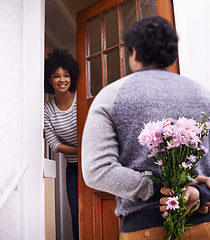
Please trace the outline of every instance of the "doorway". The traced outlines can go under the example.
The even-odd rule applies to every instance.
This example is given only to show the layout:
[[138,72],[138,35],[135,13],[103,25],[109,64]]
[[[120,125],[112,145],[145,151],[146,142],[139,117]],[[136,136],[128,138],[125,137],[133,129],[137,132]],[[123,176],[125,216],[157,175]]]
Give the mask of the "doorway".
[[[46,53],[57,47],[69,50],[79,63],[81,73],[79,77],[77,89],[78,101],[78,137],[79,151],[81,147],[82,132],[88,110],[94,98],[101,88],[114,81],[130,73],[128,65],[128,57],[123,37],[125,32],[130,28],[134,21],[139,20],[143,17],[158,15],[163,16],[174,24],[173,9],[173,0],[84,0],[79,1],[75,0],[70,1],[66,0],[46,0]],[[79,217],[80,239],[83,240],[117,239],[119,232],[120,220],[114,216],[115,201],[115,197],[106,193],[95,191],[87,187],[83,181],[80,164],[82,159],[79,153]],[[65,184],[65,161],[60,154],[53,155],[50,151],[46,151],[49,158],[55,159],[57,164],[56,191],[56,235],[58,240],[65,240],[73,239],[70,224],[70,212],[66,195]],[[177,62],[169,69],[174,72],[178,72],[178,64]]]
[[[45,0],[45,56],[55,48],[68,49],[72,55],[76,60],[76,13],[82,9],[83,9],[97,1],[95,0],[83,0],[79,1],[73,0],[70,1],[66,0]],[[71,223],[71,214],[66,193],[65,171],[66,167],[66,162],[62,154],[58,154],[51,151],[45,142],[45,158],[51,159],[55,160],[56,164],[55,194],[55,210],[51,209],[51,212],[55,211],[55,224],[56,240],[72,240],[73,238]],[[45,95],[45,102],[52,96]]]

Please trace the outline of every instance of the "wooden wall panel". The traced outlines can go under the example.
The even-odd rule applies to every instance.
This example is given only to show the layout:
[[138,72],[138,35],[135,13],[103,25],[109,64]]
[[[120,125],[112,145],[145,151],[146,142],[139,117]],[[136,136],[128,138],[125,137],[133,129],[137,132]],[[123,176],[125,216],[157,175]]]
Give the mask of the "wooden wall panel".
[[94,217],[93,221],[94,231],[94,240],[116,240],[118,236],[118,218],[115,216],[114,211],[116,203],[116,200],[114,196],[106,193],[100,192],[95,192],[93,196],[93,203],[94,207],[93,209]]

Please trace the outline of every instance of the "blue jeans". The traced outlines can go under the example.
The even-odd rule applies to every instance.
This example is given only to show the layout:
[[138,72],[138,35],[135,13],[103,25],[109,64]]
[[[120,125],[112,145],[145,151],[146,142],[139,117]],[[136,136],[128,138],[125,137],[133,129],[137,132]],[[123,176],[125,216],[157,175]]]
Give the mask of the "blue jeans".
[[78,167],[77,163],[67,163],[66,174],[66,180],[67,194],[71,212],[72,218],[72,225],[74,240],[79,240],[79,235],[78,216]]

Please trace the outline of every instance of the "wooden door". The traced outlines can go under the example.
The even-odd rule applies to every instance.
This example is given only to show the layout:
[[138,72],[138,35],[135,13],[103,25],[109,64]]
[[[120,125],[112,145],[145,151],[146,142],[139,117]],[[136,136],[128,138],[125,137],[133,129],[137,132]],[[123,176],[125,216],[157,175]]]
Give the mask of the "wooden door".
[[[127,29],[131,27],[134,22],[144,17],[153,16],[158,14],[168,19],[174,24],[173,15],[172,2],[169,0],[102,0],[79,12],[77,16],[77,59],[79,63],[81,73],[78,82],[77,90],[78,98],[78,135],[79,153],[81,148],[81,142],[83,129],[89,107],[92,101],[101,88],[114,81],[130,73],[128,65],[128,58],[123,37]],[[87,187],[84,182],[81,171],[81,155],[79,154],[79,218],[80,240],[113,240],[118,239],[119,232],[120,220],[114,215],[115,203],[115,197],[107,193],[96,191]],[[177,72],[177,62],[170,70]]]

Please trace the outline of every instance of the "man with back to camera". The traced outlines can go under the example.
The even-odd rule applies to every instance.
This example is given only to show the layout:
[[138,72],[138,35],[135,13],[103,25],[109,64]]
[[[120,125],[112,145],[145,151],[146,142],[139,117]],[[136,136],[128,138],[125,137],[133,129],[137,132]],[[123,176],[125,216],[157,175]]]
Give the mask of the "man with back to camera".
[[[166,200],[161,193],[167,195],[169,191],[160,184],[154,183],[148,178],[142,178],[142,176],[152,174],[158,176],[159,172],[158,167],[153,165],[148,159],[148,149],[139,145],[138,139],[139,131],[144,127],[144,123],[161,120],[168,117],[176,119],[180,117],[193,118],[200,121],[202,111],[210,117],[210,94],[196,82],[168,71],[167,67],[173,64],[177,57],[178,47],[178,39],[176,33],[168,21],[156,15],[157,17],[145,18],[135,24],[131,31],[125,35],[125,41],[130,53],[129,60],[129,65],[133,73],[103,88],[94,100],[90,108],[84,129],[82,145],[82,168],[84,180],[89,187],[116,195],[117,201],[115,214],[122,219],[120,239],[125,240],[145,239],[162,240],[166,234],[164,227],[164,219],[161,214],[160,210],[164,212],[163,216],[167,217],[166,209],[164,205]],[[210,171],[210,155],[209,153],[200,161],[197,170],[197,174],[202,175],[197,178],[198,184],[194,186],[189,186],[185,192],[189,207],[201,199],[198,211],[190,217],[189,223],[195,224],[184,234],[183,239],[195,239],[210,240],[210,216],[207,203],[210,199],[209,181]],[[206,147],[210,146],[210,136],[206,142]],[[149,232],[149,238],[145,237],[145,232]]]

